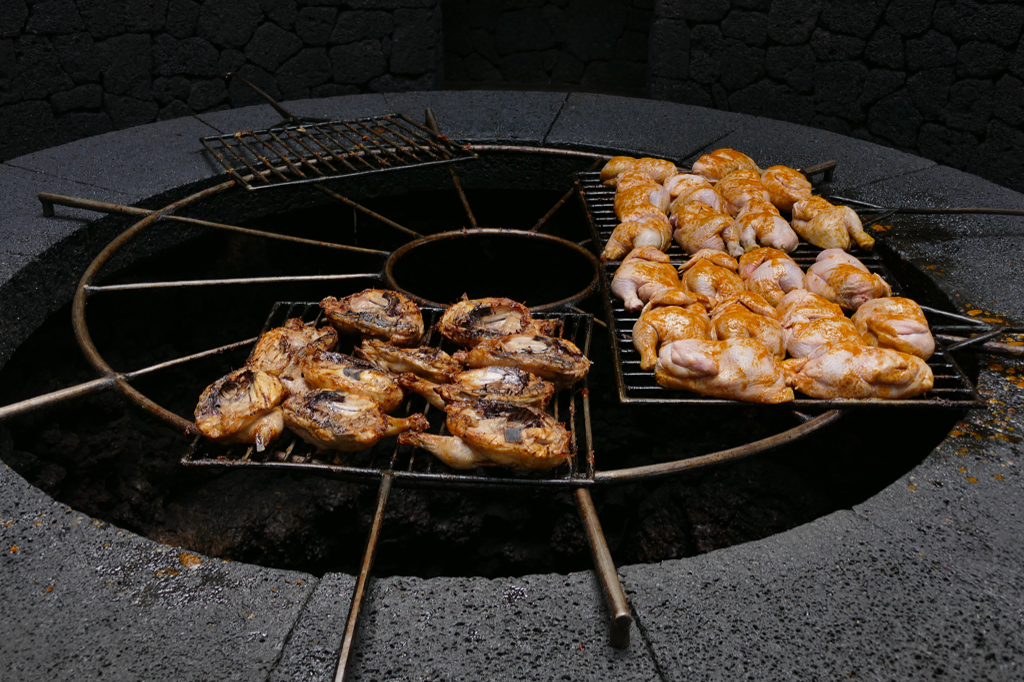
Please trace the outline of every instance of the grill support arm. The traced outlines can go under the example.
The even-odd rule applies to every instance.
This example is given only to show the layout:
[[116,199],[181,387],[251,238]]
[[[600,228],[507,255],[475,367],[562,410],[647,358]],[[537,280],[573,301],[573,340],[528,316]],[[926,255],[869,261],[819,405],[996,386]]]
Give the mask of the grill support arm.
[[619,580],[617,572],[605,539],[592,498],[588,490],[578,487],[575,491],[575,501],[587,534],[588,542],[595,568],[599,578],[609,614],[610,628],[609,640],[612,647],[623,649],[629,646],[631,625],[633,621],[626,596]]

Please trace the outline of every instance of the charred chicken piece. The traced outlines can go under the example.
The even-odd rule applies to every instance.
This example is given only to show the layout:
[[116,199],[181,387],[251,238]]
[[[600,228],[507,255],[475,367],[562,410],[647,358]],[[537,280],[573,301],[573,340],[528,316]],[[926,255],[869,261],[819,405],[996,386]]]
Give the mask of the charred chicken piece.
[[252,368],[264,371],[275,376],[283,383],[289,394],[305,393],[310,388],[301,375],[300,360],[308,350],[318,349],[332,350],[338,341],[338,333],[331,327],[316,328],[313,323],[304,323],[298,318],[291,318],[282,326],[268,330],[258,340],[246,364]]
[[280,405],[286,394],[285,387],[277,378],[266,372],[246,367],[232,372],[209,386],[202,393],[195,411],[196,424],[201,434],[210,439],[223,444],[239,443],[255,445],[258,452],[264,450],[265,446],[280,436],[284,428],[284,420]]
[[870,300],[859,307],[852,317],[852,321],[865,342],[869,345],[892,349],[928,360],[935,351],[935,342],[924,314],[920,306],[910,299],[898,297],[889,297]]
[[765,170],[761,177],[762,182],[769,193],[773,204],[781,210],[789,212],[793,210],[794,204],[810,197],[812,192],[812,185],[803,174],[792,168],[780,165],[775,165]]
[[640,365],[643,370],[652,370],[656,363],[660,347],[673,341],[693,338],[711,340],[711,321],[703,305],[680,288],[663,291],[651,298],[644,308],[632,331],[632,343],[641,356]]
[[749,291],[744,291],[726,300],[715,309],[711,317],[712,339],[723,340],[733,338],[750,338],[763,344],[779,360],[784,359],[786,354],[781,325],[774,306],[757,294]]
[[932,389],[934,382],[932,370],[921,358],[894,350],[850,342],[842,342],[823,346],[805,358],[786,360],[783,364],[789,376],[788,383],[802,393],[819,399],[902,399],[914,397]]
[[528,309],[522,304],[507,298],[488,297],[479,299],[464,299],[449,307],[442,316],[437,326],[441,334],[457,344],[472,347],[485,340],[499,338],[510,334],[523,333],[532,330],[534,322]]
[[510,403],[523,404],[545,409],[555,392],[554,384],[515,367],[505,366],[488,366],[465,371],[456,376],[451,383],[439,384],[429,382],[410,374],[399,376],[399,383],[405,388],[424,396],[430,404],[443,410],[446,404],[457,402],[470,402],[480,400],[498,400]]
[[553,382],[557,389],[568,387],[585,377],[592,363],[574,344],[567,340],[540,335],[520,334],[483,342],[470,351],[459,351],[454,356],[456,360],[472,368],[492,366],[516,367]]
[[814,264],[808,270],[804,279],[804,286],[808,291],[820,295],[847,310],[855,310],[871,299],[886,297],[891,295],[891,288],[879,275],[871,273],[858,259],[840,249],[828,249],[819,253]]
[[[494,464],[520,470],[535,469],[549,469],[557,466],[572,456],[570,435],[562,424],[543,411],[532,407],[494,401],[481,401],[469,403],[454,403],[447,408],[447,426],[454,436],[421,438],[411,434],[403,434],[398,442],[419,446],[430,451],[447,463],[465,464],[464,468],[471,468],[482,463],[481,457]],[[453,438],[461,443],[453,443],[448,438]]]
[[785,373],[771,352],[762,344],[752,339],[733,338],[724,341],[682,340],[665,345],[660,351],[655,371],[657,383],[667,388],[692,391],[705,396],[733,399],[756,403],[773,404],[794,400],[793,390],[786,385]]
[[383,438],[410,430],[417,431],[425,430],[430,425],[423,414],[415,414],[405,419],[391,418],[378,402],[365,396],[330,390],[311,390],[303,395],[290,397],[283,405],[284,419],[287,426],[302,439],[322,450],[332,450],[346,452],[358,451],[373,446]]
[[614,229],[600,257],[603,260],[619,260],[628,254],[632,249],[647,246],[652,247],[661,251],[666,251],[671,246],[673,229],[667,216],[658,213],[636,215],[636,219],[621,223]]
[[682,274],[681,287],[703,303],[710,312],[726,299],[744,290],[743,281],[736,272],[738,268],[737,261],[726,253],[709,249],[702,249],[680,267]]
[[385,339],[396,345],[406,347],[418,345],[425,331],[421,313],[417,305],[409,298],[397,292],[378,289],[369,289],[339,300],[332,297],[323,298],[320,305],[333,326],[341,333],[354,333]]
[[760,173],[760,169],[752,159],[743,153],[727,148],[722,148],[700,157],[692,166],[692,173],[703,176],[713,183],[717,183],[730,172],[741,169],[750,170]]
[[458,437],[437,435],[421,432],[407,432],[399,435],[399,443],[421,448],[431,453],[447,466],[457,470],[468,470],[483,466],[497,466],[497,464],[484,455],[474,450]]
[[395,410],[401,403],[404,397],[402,390],[393,376],[369,362],[339,353],[317,350],[305,356],[301,364],[303,377],[314,388],[325,389],[366,396],[379,402],[385,411],[389,413]]
[[681,284],[675,267],[670,264],[668,255],[651,247],[638,247],[629,253],[614,274],[611,286],[612,293],[624,301],[625,308],[631,311],[640,310],[643,306],[654,294],[665,289],[676,288]]
[[425,346],[409,349],[400,348],[384,341],[366,338],[362,342],[361,347],[354,350],[355,355],[395,374],[411,373],[436,383],[447,383],[454,380],[455,376],[463,370],[462,366],[451,358],[449,354],[439,348]]

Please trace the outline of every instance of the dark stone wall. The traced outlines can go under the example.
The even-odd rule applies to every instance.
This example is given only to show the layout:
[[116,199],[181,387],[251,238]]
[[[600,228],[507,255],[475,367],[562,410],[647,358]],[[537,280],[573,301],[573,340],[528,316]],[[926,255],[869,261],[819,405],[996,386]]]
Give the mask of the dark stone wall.
[[647,80],[648,36],[653,16],[654,0],[442,0],[445,42],[444,68],[448,86],[470,86],[483,83],[492,88],[513,85],[541,86],[548,85],[597,91],[611,91],[641,95],[645,94]]
[[236,80],[226,81],[221,75],[235,71],[280,100],[372,92],[430,89],[440,85],[441,45],[441,15],[438,0],[0,0],[0,160],[87,136],[164,119],[263,102],[253,91]]
[[818,127],[908,151],[1022,191],[1024,185],[1024,49],[1020,46],[1024,9],[1020,2],[953,0],[658,0],[650,38],[649,91],[651,97],[768,117]]

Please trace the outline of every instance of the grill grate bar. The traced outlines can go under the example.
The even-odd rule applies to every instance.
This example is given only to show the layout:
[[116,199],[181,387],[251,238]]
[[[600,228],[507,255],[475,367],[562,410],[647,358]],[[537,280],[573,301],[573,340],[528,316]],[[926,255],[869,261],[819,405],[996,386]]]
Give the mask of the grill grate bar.
[[250,190],[287,185],[309,183],[382,171],[453,163],[477,158],[475,154],[403,116],[390,114],[384,116],[284,126],[201,138],[202,144],[237,182]]
[[[923,396],[902,400],[821,400],[800,397],[783,405],[794,407],[813,407],[827,409],[838,407],[899,406],[958,408],[979,406],[983,403],[964,373],[938,339],[938,335],[962,328],[961,322],[975,323],[970,330],[986,332],[989,328],[970,318],[932,308],[923,308],[937,342],[936,352],[928,362],[935,376],[935,388]],[[654,403],[685,403],[689,405],[735,405],[737,401],[727,399],[703,397],[691,392],[667,389],[657,384],[654,373],[639,369],[639,354],[632,345],[632,329],[640,313],[627,311],[621,301],[610,294],[610,284],[620,262],[605,262],[604,267],[603,290],[607,315],[616,361],[616,375],[621,402]],[[601,184],[598,172],[576,173],[578,191],[591,227],[592,239],[600,251],[619,222],[614,213],[615,189]],[[903,295],[903,288],[885,265],[880,255],[872,252],[856,252],[856,256],[873,272],[883,277],[891,286],[895,296]],[[820,249],[802,242],[790,256],[805,271],[815,261]],[[674,242],[668,251],[670,263],[678,267],[690,257]]]

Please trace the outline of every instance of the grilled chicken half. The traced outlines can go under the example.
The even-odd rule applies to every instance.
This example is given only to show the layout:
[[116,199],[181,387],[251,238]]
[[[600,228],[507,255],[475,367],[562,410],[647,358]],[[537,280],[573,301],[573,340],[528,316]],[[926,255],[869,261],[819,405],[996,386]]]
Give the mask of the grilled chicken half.
[[409,349],[399,348],[387,342],[368,338],[362,341],[361,347],[354,350],[355,355],[395,374],[410,373],[436,383],[447,383],[453,380],[463,369],[461,365],[452,359],[450,355],[439,348],[426,346]]
[[402,390],[393,376],[369,362],[339,353],[317,350],[305,356],[301,364],[303,376],[310,385],[315,388],[326,389],[366,396],[380,402],[386,413],[390,413],[400,405],[404,397]]
[[339,300],[331,296],[322,300],[320,305],[333,326],[341,333],[352,333],[386,339],[395,345],[407,347],[419,345],[424,332],[424,325],[420,309],[411,299],[397,292],[379,289],[369,289]]
[[232,372],[207,387],[202,394],[195,410],[196,425],[201,434],[210,439],[223,444],[239,443],[256,445],[257,450],[261,451],[271,442],[280,436],[284,428],[284,420],[280,405],[286,394],[286,388],[277,378],[266,372],[247,367]]
[[330,390],[312,390],[301,396],[292,396],[283,405],[284,420],[287,426],[301,438],[321,450],[332,450],[346,452],[358,451],[373,446],[383,438],[407,431],[423,431],[430,425],[423,414],[415,414],[405,419],[393,418],[388,415],[377,401],[365,396]]
[[534,469],[548,469],[558,466],[572,456],[570,435],[563,425],[542,410],[532,407],[494,401],[479,401],[468,403],[454,403],[447,408],[447,426],[453,435],[449,437],[407,433],[400,436],[399,442],[424,448],[454,468],[470,468],[489,463],[521,470]]
[[311,349],[333,350],[338,340],[338,333],[332,327],[324,327],[317,329],[313,323],[304,323],[298,318],[291,318],[282,326],[268,330],[258,340],[247,362],[248,367],[264,371],[277,377],[284,385],[290,394],[302,393],[310,388],[301,375],[300,360]]
[[479,299],[464,299],[449,307],[442,316],[437,326],[442,335],[460,345],[472,347],[486,340],[500,338],[511,334],[524,333],[533,328],[533,321],[529,310],[522,304],[508,298],[487,297]]
[[471,350],[455,352],[454,358],[468,367],[507,366],[516,367],[553,382],[558,389],[568,387],[585,377],[592,363],[572,342],[563,339],[539,335],[519,334],[484,342]]
[[511,403],[529,405],[545,410],[555,392],[554,384],[516,367],[502,366],[487,366],[468,370],[459,374],[449,383],[439,384],[428,381],[411,374],[404,374],[398,379],[401,386],[425,397],[430,404],[443,410],[446,404],[457,402],[470,402],[480,400],[497,400]]

